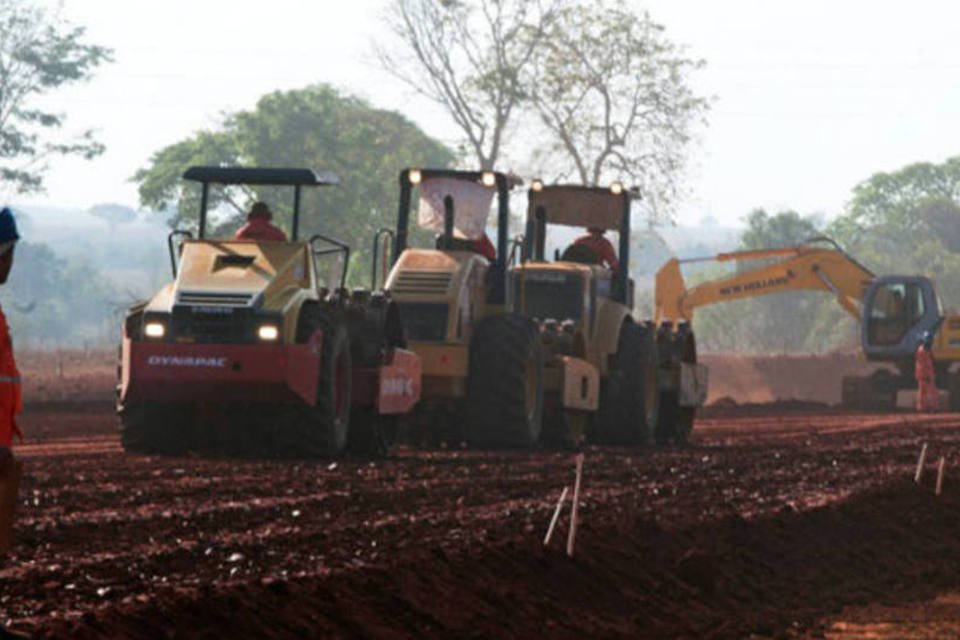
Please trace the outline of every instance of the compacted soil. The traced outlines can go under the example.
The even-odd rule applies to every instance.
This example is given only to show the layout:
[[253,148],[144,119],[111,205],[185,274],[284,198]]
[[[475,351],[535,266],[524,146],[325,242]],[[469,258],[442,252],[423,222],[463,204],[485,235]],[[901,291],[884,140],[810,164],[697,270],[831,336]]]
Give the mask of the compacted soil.
[[[859,637],[845,632],[871,622],[870,612],[926,610],[960,587],[960,415],[861,415],[791,410],[790,406],[768,405],[766,412],[725,410],[699,421],[690,447],[647,450],[587,448],[575,556],[564,554],[569,517],[565,514],[549,549],[541,543],[560,490],[574,482],[573,452],[400,451],[389,460],[295,461],[145,457],[122,453],[109,402],[48,402],[30,406],[23,420],[27,441],[19,450],[27,466],[14,551],[0,566],[0,610],[12,627],[43,637],[692,637]],[[919,487],[912,479],[922,442],[929,442],[928,469]],[[933,496],[935,462],[942,454],[948,466],[942,496]],[[960,632],[956,617],[945,616],[943,629]]]

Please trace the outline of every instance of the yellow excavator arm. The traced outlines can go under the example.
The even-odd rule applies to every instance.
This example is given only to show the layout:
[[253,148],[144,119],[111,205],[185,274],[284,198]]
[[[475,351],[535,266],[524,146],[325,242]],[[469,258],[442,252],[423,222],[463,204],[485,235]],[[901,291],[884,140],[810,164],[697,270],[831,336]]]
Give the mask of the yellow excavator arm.
[[[830,242],[832,248],[806,244],[794,247],[721,253],[711,257],[686,260],[671,259],[661,267],[656,276],[655,287],[655,321],[691,321],[695,307],[786,291],[807,290],[827,291],[834,294],[839,304],[859,321],[861,312],[859,305],[874,275],[827,238],[815,238],[807,242]],[[687,290],[680,267],[682,263],[709,261],[723,262],[778,258],[773,264],[737,273],[729,277],[704,282]]]

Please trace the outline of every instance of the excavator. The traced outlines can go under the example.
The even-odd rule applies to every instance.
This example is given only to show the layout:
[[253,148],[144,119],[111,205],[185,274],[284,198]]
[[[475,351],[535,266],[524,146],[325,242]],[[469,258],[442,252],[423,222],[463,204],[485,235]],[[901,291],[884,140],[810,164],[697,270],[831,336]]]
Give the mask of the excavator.
[[[934,335],[932,352],[935,364],[937,387],[948,391],[952,410],[960,410],[960,375],[951,370],[953,364],[960,361],[960,316],[944,314],[932,281],[924,276],[889,275],[877,276],[847,253],[829,237],[815,237],[798,246],[722,253],[714,256],[682,260],[674,258],[663,265],[655,277],[655,321],[691,322],[696,307],[789,291],[809,290],[830,293],[860,324],[860,345],[866,360],[887,365],[868,376],[847,376],[842,379],[842,406],[862,410],[892,410],[899,390],[916,388],[913,371],[915,349],[926,332]],[[681,271],[681,265],[696,262],[745,262],[763,259],[762,266],[741,270],[731,276],[705,282],[687,289]]]

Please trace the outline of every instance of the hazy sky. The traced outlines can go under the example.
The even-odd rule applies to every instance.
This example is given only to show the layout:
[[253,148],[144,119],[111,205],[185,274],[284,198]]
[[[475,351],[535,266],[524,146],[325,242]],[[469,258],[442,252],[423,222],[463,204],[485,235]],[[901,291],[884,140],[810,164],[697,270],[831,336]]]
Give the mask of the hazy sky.
[[[960,4],[941,0],[888,1],[878,0],[806,0],[799,2],[748,0],[651,0],[643,4],[676,41],[687,45],[691,54],[708,62],[695,81],[702,92],[717,98],[698,146],[692,149],[693,168],[689,181],[690,196],[679,206],[681,223],[696,224],[707,214],[724,223],[737,223],[754,206],[833,215],[843,208],[855,183],[876,171],[891,170],[918,160],[940,161],[960,151],[955,135],[960,109]],[[156,150],[219,122],[221,112],[250,108],[263,93],[325,81],[365,97],[379,107],[400,110],[434,136],[453,143],[458,133],[438,109],[418,98],[377,67],[371,56],[371,39],[384,37],[381,16],[384,0],[290,0],[214,2],[175,0],[63,0],[63,10],[71,20],[88,28],[89,40],[115,49],[115,62],[102,68],[92,82],[52,94],[46,104],[69,113],[68,128],[96,127],[108,151],[92,162],[71,159],[54,162],[47,177],[47,193],[18,200],[23,203],[84,207],[103,201],[137,205],[135,187],[127,180]]]

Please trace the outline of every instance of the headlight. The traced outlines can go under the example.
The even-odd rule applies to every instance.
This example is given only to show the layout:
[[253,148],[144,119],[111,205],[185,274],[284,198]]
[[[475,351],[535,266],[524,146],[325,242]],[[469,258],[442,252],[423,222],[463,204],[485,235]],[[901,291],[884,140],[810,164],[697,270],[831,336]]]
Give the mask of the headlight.
[[484,186],[489,187],[494,187],[496,183],[496,175],[492,172],[486,171],[481,174],[481,181]]
[[417,185],[421,183],[422,177],[421,171],[418,169],[411,169],[408,173],[408,178],[411,185]]
[[257,334],[260,340],[267,341],[276,341],[279,337],[279,328],[275,325],[268,324],[259,326]]
[[165,325],[161,322],[151,321],[153,322],[147,322],[144,327],[144,335],[149,338],[159,339],[164,337],[166,332]]

